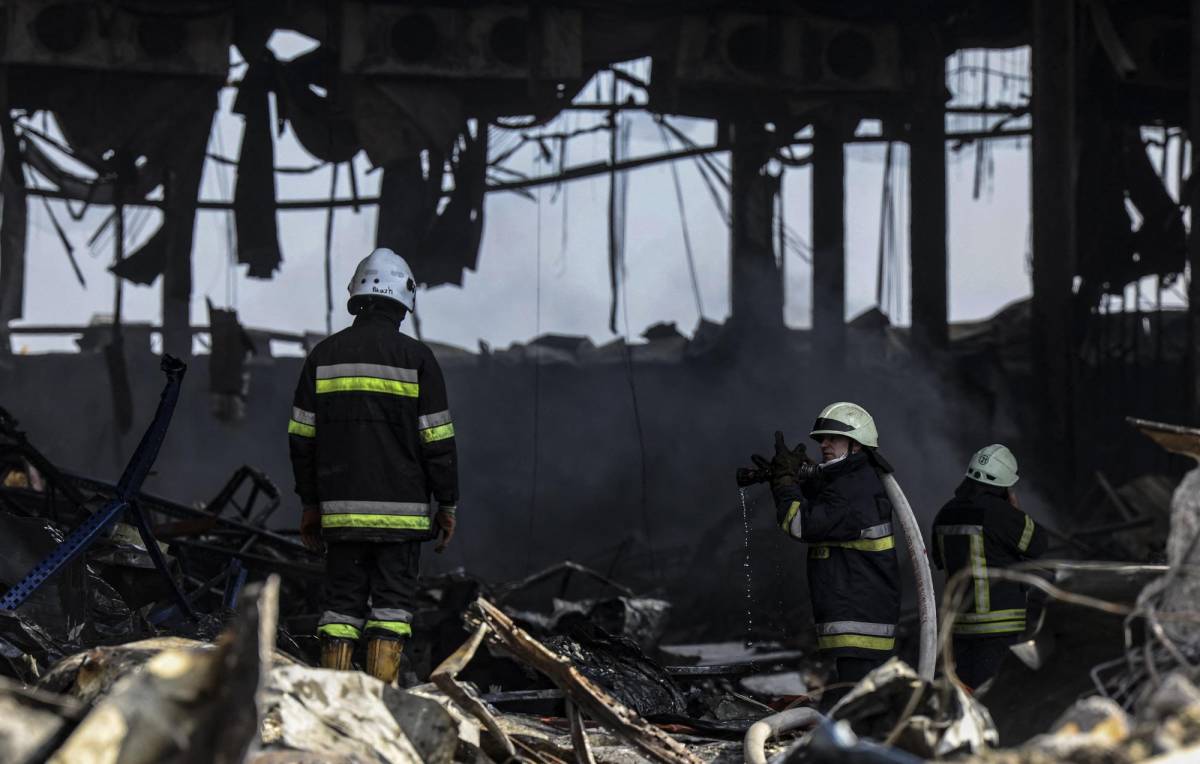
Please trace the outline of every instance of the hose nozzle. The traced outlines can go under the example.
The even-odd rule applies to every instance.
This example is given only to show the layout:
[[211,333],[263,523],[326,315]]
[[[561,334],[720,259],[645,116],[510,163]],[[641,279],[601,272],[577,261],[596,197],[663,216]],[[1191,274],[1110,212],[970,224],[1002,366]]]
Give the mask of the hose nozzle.
[[[745,487],[759,483],[771,482],[771,469],[763,468],[738,468],[736,472],[736,479],[738,487]],[[820,466],[812,461],[801,464],[795,476],[798,482],[806,482],[820,476]]]

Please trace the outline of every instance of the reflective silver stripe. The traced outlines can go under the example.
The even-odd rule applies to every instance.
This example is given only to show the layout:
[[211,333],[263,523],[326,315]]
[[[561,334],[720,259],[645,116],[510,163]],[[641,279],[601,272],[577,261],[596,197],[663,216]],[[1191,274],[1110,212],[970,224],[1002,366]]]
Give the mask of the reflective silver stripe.
[[890,522],[866,528],[860,531],[860,539],[876,539],[885,537],[892,534],[892,525]]
[[322,615],[317,626],[322,626],[332,624],[344,624],[353,626],[361,630],[365,622],[365,618],[358,618],[339,613],[332,611],[325,611]]
[[312,426],[315,426],[316,422],[316,414],[297,407],[293,407],[292,412],[292,419],[301,424]]
[[982,525],[939,525],[934,528],[936,534],[947,535],[982,535],[983,531]]
[[368,377],[414,383],[418,382],[418,371],[410,369],[377,364],[359,363],[344,363],[316,367],[316,379],[329,379],[347,377]]
[[429,515],[429,504],[424,503],[344,500],[321,501],[321,509],[323,514],[366,514],[389,515]]
[[370,620],[410,623],[412,620],[412,614],[407,610],[396,608],[372,608],[370,616]]
[[866,622],[846,621],[836,621],[815,625],[819,636],[824,636],[842,634],[859,634],[873,636],[887,637],[894,636],[896,627],[892,624],[886,624]]
[[440,412],[420,416],[417,421],[418,429],[428,429],[450,423],[452,420],[449,410],[445,410]]

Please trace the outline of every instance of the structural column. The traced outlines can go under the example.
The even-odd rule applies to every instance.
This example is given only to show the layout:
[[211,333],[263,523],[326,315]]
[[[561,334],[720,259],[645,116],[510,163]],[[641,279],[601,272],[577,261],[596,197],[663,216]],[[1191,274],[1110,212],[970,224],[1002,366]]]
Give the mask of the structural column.
[[[0,355],[8,355],[11,351],[11,339],[8,328],[9,322],[23,317],[26,259],[27,219],[26,192],[20,157],[11,119],[6,112],[0,119],[0,137],[3,151],[0,160],[0,257]],[[7,103],[1,97],[0,103]]]
[[1188,390],[1190,411],[1193,422],[1200,421],[1200,181],[1200,102],[1200,0],[1192,0],[1190,28],[1191,48],[1189,104],[1189,141],[1191,145],[1190,183],[1189,181],[1191,220],[1187,251],[1190,274],[1188,293],[1189,328],[1188,367]]
[[814,348],[823,362],[837,364],[844,356],[845,331],[845,172],[843,132],[839,122],[814,124],[812,171],[812,244],[813,258],[812,307]]
[[[190,306],[192,291],[192,254],[197,203],[212,117],[188,127],[180,127],[188,134],[179,138],[179,150],[169,161],[164,182],[166,250],[162,284],[162,323],[163,351],[183,360],[190,357],[192,345]],[[273,210],[264,210],[262,214],[274,214]]]
[[1033,288],[1031,332],[1032,372],[1031,391],[1038,397],[1037,440],[1044,447],[1039,459],[1061,478],[1051,485],[1063,497],[1070,495],[1073,463],[1072,364],[1072,288],[1075,269],[1076,224],[1075,99],[1075,0],[1035,0],[1033,8],[1033,133],[1031,166],[1033,246],[1032,275]]
[[773,333],[783,330],[783,287],[781,271],[774,250],[774,200],[778,192],[779,178],[768,173],[767,164],[771,154],[771,147],[765,127],[761,123],[740,121],[729,124],[728,131],[731,148],[731,322],[738,332]]
[[940,38],[936,32],[921,32],[917,92],[910,124],[910,194],[911,310],[912,335],[917,348],[944,348],[948,340],[948,282],[945,138],[945,60]]

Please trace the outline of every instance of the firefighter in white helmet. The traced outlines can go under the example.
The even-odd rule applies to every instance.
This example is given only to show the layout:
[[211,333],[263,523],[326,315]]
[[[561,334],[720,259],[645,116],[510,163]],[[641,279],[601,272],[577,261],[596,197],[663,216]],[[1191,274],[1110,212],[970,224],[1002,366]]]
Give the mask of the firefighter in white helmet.
[[1019,583],[989,579],[988,570],[1002,568],[1041,556],[1046,548],[1046,535],[1030,517],[1020,510],[1014,487],[1019,478],[1017,460],[1008,448],[999,443],[980,448],[971,458],[964,477],[954,496],[938,513],[934,521],[933,559],[937,568],[945,570],[948,579],[959,571],[968,570],[972,581],[953,626],[953,647],[957,675],[968,687],[975,688],[994,675],[1010,645],[1018,639],[1026,625],[1026,598],[1024,589]]
[[851,402],[829,404],[818,416],[809,435],[820,445],[821,463],[815,466],[807,457],[803,445],[789,450],[782,433],[776,432],[776,453],[769,466],[779,525],[789,535],[808,544],[807,575],[819,651],[834,660],[839,682],[856,682],[894,653],[900,601],[899,571],[892,525],[892,507],[870,458],[879,444],[874,420],[864,408]]
[[416,584],[421,542],[439,537],[435,551],[441,552],[454,534],[458,493],[455,435],[442,371],[428,346],[399,332],[402,320],[415,308],[415,279],[405,260],[390,249],[379,248],[360,262],[349,285],[348,311],[355,316],[353,325],[321,341],[307,357],[297,386],[288,431],[296,488],[304,509],[301,530],[304,544],[327,553],[327,581],[319,627],[322,667],[350,670],[356,641],[366,637],[366,672],[390,684],[397,678],[404,641],[411,635],[412,611],[410,600]]

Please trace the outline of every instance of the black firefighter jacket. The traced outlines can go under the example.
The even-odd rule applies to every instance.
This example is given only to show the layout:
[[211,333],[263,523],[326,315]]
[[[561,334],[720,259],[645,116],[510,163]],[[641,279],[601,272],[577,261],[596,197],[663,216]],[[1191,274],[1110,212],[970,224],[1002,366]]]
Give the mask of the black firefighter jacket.
[[822,479],[777,491],[775,497],[785,532],[808,545],[807,574],[819,648],[834,656],[879,659],[894,651],[900,599],[899,572],[892,525],[892,506],[866,454],[860,451],[822,469]]
[[989,579],[988,569],[1006,568],[1019,562],[1041,556],[1046,548],[1046,536],[1031,518],[1008,502],[1005,489],[990,486],[966,477],[956,491],[955,497],[940,510],[934,521],[933,559],[938,568],[946,570],[948,579],[960,570],[969,569],[972,582],[953,627],[953,634],[962,637],[981,637],[1024,632],[1026,622],[1026,599],[1024,587],[1016,582]]
[[288,427],[290,451],[298,494],[305,506],[319,506],[322,513],[322,534],[327,541],[395,541],[433,537],[431,494],[441,506],[457,504],[458,488],[455,439],[443,375],[429,347],[399,332],[395,321],[374,311],[359,315],[352,326],[321,341],[306,359],[295,393],[292,417]]

